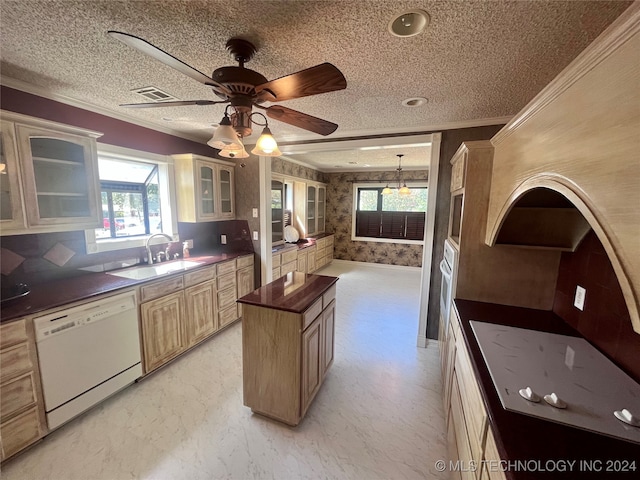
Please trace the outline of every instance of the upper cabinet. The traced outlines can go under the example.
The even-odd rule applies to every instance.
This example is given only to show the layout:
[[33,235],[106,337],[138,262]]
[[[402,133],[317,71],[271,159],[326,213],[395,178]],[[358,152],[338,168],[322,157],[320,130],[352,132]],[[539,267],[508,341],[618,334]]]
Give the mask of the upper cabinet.
[[294,182],[295,212],[296,226],[302,237],[307,237],[319,234],[324,232],[326,227],[326,185],[311,181],[301,182]]
[[98,228],[101,224],[101,215],[97,161],[96,139],[99,133],[8,112],[2,112],[1,150],[2,154],[1,191],[2,199],[1,216],[2,234],[9,234],[49,232]]
[[178,215],[178,221],[189,223],[235,219],[235,204],[234,163],[192,154],[173,155],[175,169]]
[[[638,240],[640,220],[640,203],[638,147],[640,143],[640,99],[638,57],[640,49],[640,6],[633,4],[491,140],[495,148],[485,242],[491,246],[500,242],[521,243],[514,233],[530,230],[531,218],[541,218],[540,224],[573,228],[564,238],[568,251],[581,238],[586,221],[594,231],[607,252],[623,292],[635,331],[640,333],[640,244]],[[545,194],[542,200],[547,200],[549,190],[570,201],[571,208],[524,210],[525,206],[541,207],[529,199]]]

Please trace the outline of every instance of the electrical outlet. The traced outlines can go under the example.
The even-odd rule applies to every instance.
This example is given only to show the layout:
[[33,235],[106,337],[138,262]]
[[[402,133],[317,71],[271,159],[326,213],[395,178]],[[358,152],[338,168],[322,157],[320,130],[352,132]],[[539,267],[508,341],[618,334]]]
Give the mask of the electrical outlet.
[[187,241],[186,239],[187,247],[190,249],[194,248],[193,247],[193,239],[188,239]]
[[574,306],[583,312],[584,308],[584,304],[586,295],[586,289],[578,285],[576,288],[576,291],[574,301]]
[[253,218],[258,218],[258,208],[253,208]]
[[227,236],[223,234],[222,236],[221,234],[221,243],[222,245],[226,245],[227,243]]
[[253,231],[253,240],[257,241],[258,239],[259,241],[258,231]]

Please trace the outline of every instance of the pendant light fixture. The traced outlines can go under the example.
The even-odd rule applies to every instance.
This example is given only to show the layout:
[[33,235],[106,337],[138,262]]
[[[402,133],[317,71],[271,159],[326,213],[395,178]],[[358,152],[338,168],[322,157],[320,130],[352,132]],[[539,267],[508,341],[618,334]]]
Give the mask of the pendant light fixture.
[[[402,154],[395,155],[399,158],[399,164],[396,170],[396,174],[397,188],[399,195],[406,196],[411,195],[411,191],[404,180],[402,170],[401,164],[401,160],[404,155]],[[388,182],[386,186],[381,193],[383,195],[388,195],[393,193],[393,190],[390,188]]]
[[228,114],[229,105],[225,109],[224,116],[215,131],[212,138],[206,143],[212,147],[221,150],[227,147],[231,147],[235,149],[239,149],[243,148],[236,131],[231,124],[231,121]]
[[[271,133],[266,116],[259,112],[254,112],[249,117],[252,123],[260,126],[264,126],[263,130],[254,148],[251,153],[255,155],[271,157],[281,156],[282,154],[278,147],[277,143]],[[256,122],[252,117],[255,115],[260,115],[264,120],[264,124]]]
[[[213,137],[206,143],[210,146],[219,150],[219,155],[228,158],[246,158],[249,156],[245,149],[241,139],[243,135],[251,135],[251,123],[264,127],[260,136],[257,141],[255,146],[251,153],[255,155],[272,157],[281,156],[282,154],[269,128],[267,119],[265,115],[259,112],[255,112],[251,113],[236,109],[236,113],[233,116],[235,122],[233,125],[228,113],[228,109],[233,106],[229,105],[225,109],[224,116],[215,131]],[[264,123],[254,120],[255,114],[263,118]]]

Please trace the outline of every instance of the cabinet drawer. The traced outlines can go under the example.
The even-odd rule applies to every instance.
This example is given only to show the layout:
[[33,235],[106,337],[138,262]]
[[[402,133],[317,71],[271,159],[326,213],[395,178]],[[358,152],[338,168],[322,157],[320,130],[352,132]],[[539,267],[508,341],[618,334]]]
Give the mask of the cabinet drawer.
[[281,255],[279,254],[273,254],[272,257],[272,266],[273,268],[278,267],[281,265]]
[[281,277],[280,273],[281,271],[280,267],[277,267],[272,269],[272,280],[275,280]]
[[452,192],[461,188],[464,187],[465,168],[467,157],[467,152],[453,160],[452,169],[451,183],[450,190]]
[[336,285],[332,285],[322,296],[322,308],[325,309],[336,297]]
[[218,305],[219,309],[223,309],[231,305],[234,305],[237,298],[235,286],[219,291],[217,295],[218,301]]
[[317,240],[316,243],[318,250],[323,249],[326,247],[327,243],[327,237],[323,237],[323,238]]
[[0,427],[0,435],[2,438],[2,446],[5,458],[9,457],[40,438],[40,422],[37,407],[34,407],[8,421],[3,423]]
[[234,286],[234,292],[237,281],[236,276],[235,270],[234,272],[230,273],[220,276],[218,276],[217,281],[217,290],[223,290]]
[[[451,416],[449,428],[454,430],[458,455],[459,459],[463,465],[469,465],[474,458],[472,455],[472,451],[470,446],[465,423],[458,384],[454,376],[452,387],[450,412]],[[464,480],[476,480],[475,472],[470,469],[463,469],[460,476]]]
[[224,309],[219,310],[219,327],[221,328],[227,325],[235,320],[239,318],[238,313],[237,307],[238,306],[234,305]]
[[283,276],[287,274],[288,273],[296,271],[297,267],[297,258],[295,261],[289,262],[285,264],[281,267],[281,275]]
[[26,374],[2,384],[0,387],[1,392],[0,397],[0,418],[4,419],[23,408],[36,403],[34,379],[32,371]]
[[297,249],[292,249],[292,250],[285,252],[281,254],[281,264],[283,265],[297,260]]
[[331,236],[326,237],[327,241],[327,247],[328,245],[331,249],[333,247],[334,243],[334,235],[329,235]]
[[316,248],[317,248],[316,252],[316,256],[319,257],[325,256],[326,248],[323,244],[323,246],[317,245]]
[[142,286],[140,289],[140,302],[144,302],[150,300],[182,290],[184,287],[184,282],[182,274],[169,279]]
[[199,283],[213,279],[216,277],[216,265],[212,265],[197,270],[193,272],[189,272],[184,274],[184,286],[187,287],[195,285]]
[[254,264],[254,255],[245,255],[247,256],[243,256],[236,259],[237,267],[239,269],[249,266]]
[[319,316],[323,309],[322,298],[318,298],[303,314],[303,331]]
[[234,260],[228,261],[223,262],[216,265],[217,270],[217,274],[218,276],[233,272],[236,270],[236,263],[235,258]]
[[4,347],[16,344],[27,340],[26,323],[26,319],[22,319],[17,321],[11,322],[0,326],[0,347],[4,348]]
[[0,381],[4,381],[13,377],[21,373],[28,372],[33,368],[27,343],[22,343],[9,348],[3,349],[0,353]]
[[463,339],[458,337],[455,342],[456,346],[456,352],[454,362],[454,367],[455,377],[459,388],[461,401],[470,444],[474,460],[481,460],[482,450],[482,446],[485,438],[487,422],[487,415],[478,386]]

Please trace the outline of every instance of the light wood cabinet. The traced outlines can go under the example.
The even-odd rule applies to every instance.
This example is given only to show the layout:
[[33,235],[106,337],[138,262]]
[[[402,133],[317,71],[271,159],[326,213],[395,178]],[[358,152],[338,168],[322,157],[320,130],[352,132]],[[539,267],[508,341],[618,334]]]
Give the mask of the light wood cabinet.
[[311,273],[317,269],[316,260],[316,246],[306,248],[307,252],[307,273]]
[[209,280],[192,287],[185,289],[186,315],[184,323],[185,324],[186,342],[187,346],[192,346],[209,336],[218,328],[217,317],[215,280]]
[[326,185],[317,182],[309,181],[300,182],[296,181],[294,184],[294,225],[300,233],[301,237],[309,237],[324,232],[326,227]]
[[214,265],[207,266],[162,280],[141,285],[139,295],[140,301],[142,342],[145,375],[163,365],[209,337],[222,328],[238,320],[240,314],[235,302],[238,297],[238,292],[253,291],[253,253]]
[[[294,426],[301,421],[321,386],[334,357],[335,315],[335,283],[308,303],[304,310],[298,313],[279,309],[269,305],[243,304],[243,390],[244,404],[256,412]],[[310,280],[304,273],[293,273],[292,286],[299,286]],[[295,288],[289,295],[295,295]],[[260,289],[268,289],[268,284]]]
[[184,292],[180,291],[143,304],[141,306],[141,321],[143,341],[144,372],[148,373],[169,361],[183,351],[187,344],[183,327],[184,307]]
[[39,371],[37,362],[35,342],[31,319],[25,318],[0,326],[0,460],[4,460],[25,448],[41,438],[47,433]]
[[82,129],[9,112],[2,112],[2,158],[6,165],[1,187],[2,201],[0,222],[2,226],[2,235],[79,230],[101,227],[102,215],[98,173],[96,139],[102,134]]
[[307,269],[307,254],[306,250],[302,249],[304,250],[299,250],[297,256],[297,260],[296,271],[304,273],[306,273]]
[[289,273],[297,270],[297,266],[298,250],[295,246],[291,246],[272,254],[272,280],[275,280]]
[[191,223],[233,219],[235,215],[234,163],[193,154],[173,154],[177,195],[178,221]]

